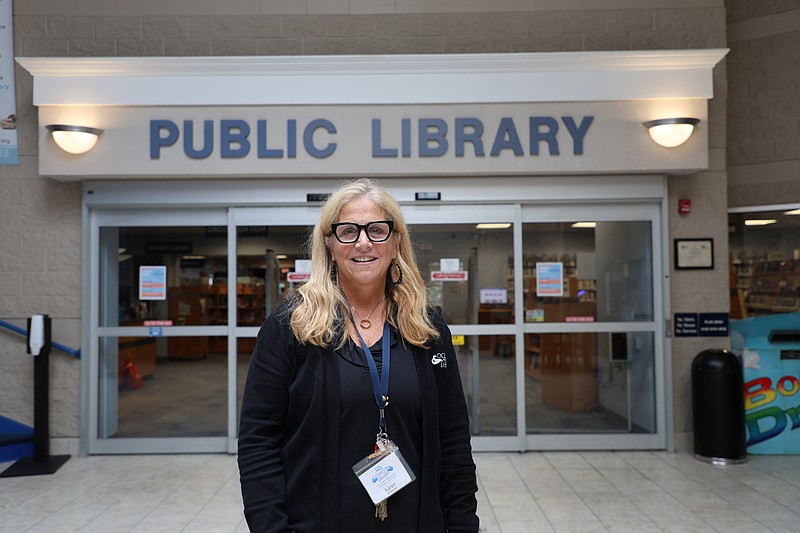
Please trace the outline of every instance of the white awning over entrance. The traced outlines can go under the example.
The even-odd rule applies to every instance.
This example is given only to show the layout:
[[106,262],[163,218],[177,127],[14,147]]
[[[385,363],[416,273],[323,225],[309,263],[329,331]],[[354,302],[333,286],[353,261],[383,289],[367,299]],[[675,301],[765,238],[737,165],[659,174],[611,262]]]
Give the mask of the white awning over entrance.
[[[34,76],[33,102],[40,108],[40,174],[70,179],[97,177],[275,177],[367,174],[379,176],[440,175],[524,175],[693,172],[708,167],[707,100],[713,97],[713,68],[728,52],[723,49],[700,50],[492,54],[352,56],[235,57],[17,58],[18,62]],[[675,116],[700,119],[700,124],[689,143],[669,150],[653,144],[641,123]],[[48,136],[47,124],[81,125],[105,131],[92,151],[79,156],[63,153]]]

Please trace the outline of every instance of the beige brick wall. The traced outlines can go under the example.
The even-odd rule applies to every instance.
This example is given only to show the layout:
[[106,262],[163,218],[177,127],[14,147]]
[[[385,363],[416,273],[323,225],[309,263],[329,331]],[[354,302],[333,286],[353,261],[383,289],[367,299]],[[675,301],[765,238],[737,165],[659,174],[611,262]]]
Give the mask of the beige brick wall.
[[545,52],[554,51],[713,48],[726,47],[724,8],[701,8],[692,10],[665,9],[658,10],[551,12],[403,14],[337,15],[177,16],[36,16],[20,15],[15,18],[16,53],[20,56],[50,56],[57,57],[155,55],[264,55],[394,53]]
[[[574,11],[595,10],[666,9],[673,8],[724,7],[724,0],[493,0],[229,0],[161,0],[157,2],[131,2],[127,0],[86,0],[68,2],[63,0],[16,0],[15,5],[15,15],[83,15],[106,16],[163,15],[195,16],[254,15],[266,14],[271,15],[341,14],[347,15],[368,14],[434,13],[479,13],[533,11]],[[756,3],[768,4],[777,2],[764,1]]]
[[[82,56],[364,54],[504,52],[712,48],[726,47],[726,15],[722,0],[689,1],[659,0],[438,0],[286,0],[282,1],[230,0],[164,0],[156,6],[151,3],[101,0],[73,2],[58,0],[16,1],[14,23],[16,55],[24,56],[78,57]],[[49,312],[62,336],[77,346],[80,338],[80,278],[81,186],[37,177],[37,111],[32,105],[31,76],[17,67],[21,164],[18,168],[0,166],[0,222],[6,230],[0,234],[4,257],[0,257],[0,318],[21,320],[33,312]],[[710,124],[713,168],[699,176],[670,177],[670,214],[678,197],[688,196],[705,207],[689,220],[671,222],[670,232],[678,236],[714,236],[718,257],[726,257],[725,206],[718,193],[726,187],[724,155],[727,70],[724,64],[715,71],[716,97],[711,103]],[[73,439],[79,435],[79,363],[65,356],[54,357],[53,403],[59,414],[52,430],[53,436]],[[27,367],[19,362],[24,347],[22,341],[0,333],[0,368],[10,368],[15,389],[0,388],[5,414],[30,423],[30,382]],[[699,276],[671,294],[674,311],[723,311],[727,309],[727,278],[716,271]],[[675,396],[675,427],[681,442],[690,428],[690,399],[686,395],[690,359],[708,343],[673,341]],[[703,287],[699,299],[696,287]]]
[[731,38],[728,62],[731,75],[729,90],[728,123],[728,165],[733,174],[729,188],[729,205],[736,206],[783,204],[800,201],[800,2],[793,0],[762,2],[736,0],[729,3],[728,21]]

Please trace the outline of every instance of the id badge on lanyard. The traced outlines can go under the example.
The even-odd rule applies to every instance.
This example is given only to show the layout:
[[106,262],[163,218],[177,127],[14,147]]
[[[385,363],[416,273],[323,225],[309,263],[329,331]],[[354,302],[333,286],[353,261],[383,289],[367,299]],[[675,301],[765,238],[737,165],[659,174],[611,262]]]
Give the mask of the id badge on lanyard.
[[382,348],[383,374],[378,377],[377,366],[368,347],[356,328],[369,368],[376,402],[379,412],[379,423],[374,452],[358,462],[352,467],[355,474],[364,487],[372,501],[376,506],[376,516],[383,521],[388,515],[387,498],[415,480],[415,476],[409,467],[396,444],[387,437],[385,418],[385,409],[388,404],[388,387],[391,361],[389,324],[385,322],[383,333]]
[[[381,449],[366,457],[353,466],[353,471],[366,490],[376,508],[376,516],[384,520],[387,515],[385,502],[390,496],[415,480],[415,476],[408,466],[399,449],[391,440],[387,439],[381,443]],[[380,511],[381,503],[385,509]]]

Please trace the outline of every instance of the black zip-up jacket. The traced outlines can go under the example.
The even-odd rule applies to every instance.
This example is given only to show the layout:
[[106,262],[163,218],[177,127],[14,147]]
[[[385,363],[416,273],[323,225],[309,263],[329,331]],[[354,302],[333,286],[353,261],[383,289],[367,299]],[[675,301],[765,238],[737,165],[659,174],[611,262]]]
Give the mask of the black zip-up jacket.
[[[250,364],[242,401],[238,446],[238,459],[245,517],[252,533],[351,533],[338,531],[337,469],[339,433],[339,382],[335,350],[299,344],[289,326],[290,310],[282,303],[262,326]],[[440,336],[428,349],[413,348],[421,392],[422,410],[422,471],[418,476],[421,486],[421,502],[418,533],[478,533],[479,522],[476,512],[476,472],[471,450],[467,409],[450,331],[441,315],[431,310],[431,316]]]

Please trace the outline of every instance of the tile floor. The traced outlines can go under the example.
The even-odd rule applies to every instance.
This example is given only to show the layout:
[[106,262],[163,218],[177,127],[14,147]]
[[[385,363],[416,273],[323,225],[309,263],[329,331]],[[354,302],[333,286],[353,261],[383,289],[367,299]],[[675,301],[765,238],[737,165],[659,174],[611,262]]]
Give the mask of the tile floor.
[[[479,512],[484,533],[591,532],[673,532],[677,533],[708,532],[800,532],[800,456],[750,456],[745,464],[720,467],[701,462],[684,453],[648,452],[534,452],[526,453],[476,453],[479,476]],[[163,455],[159,456],[111,456],[73,457],[54,475],[10,478],[0,478],[0,532],[5,533],[147,533],[236,533],[248,531],[241,514],[241,503],[235,457],[226,455]],[[0,463],[0,472],[10,463]]]

